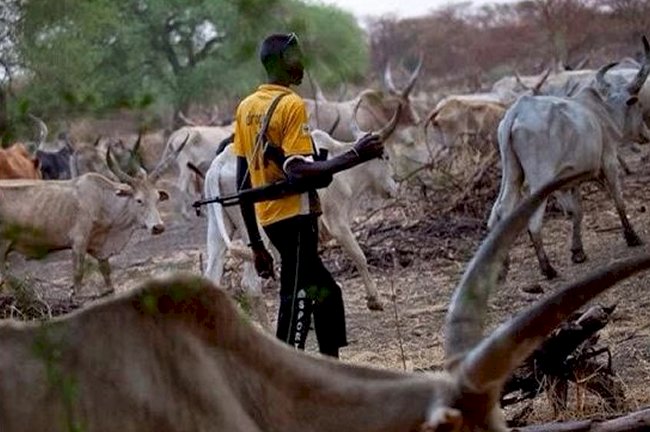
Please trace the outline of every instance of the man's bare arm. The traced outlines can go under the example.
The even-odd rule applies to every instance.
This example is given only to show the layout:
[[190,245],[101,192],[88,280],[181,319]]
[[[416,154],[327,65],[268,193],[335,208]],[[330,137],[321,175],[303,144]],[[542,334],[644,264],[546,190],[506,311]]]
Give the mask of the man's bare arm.
[[381,156],[383,150],[383,146],[378,135],[369,134],[360,139],[351,150],[333,158],[322,161],[315,161],[311,162],[301,158],[293,158],[288,160],[284,167],[285,171],[290,178],[297,180],[306,179],[310,179],[326,175],[331,175],[348,169],[374,158]]

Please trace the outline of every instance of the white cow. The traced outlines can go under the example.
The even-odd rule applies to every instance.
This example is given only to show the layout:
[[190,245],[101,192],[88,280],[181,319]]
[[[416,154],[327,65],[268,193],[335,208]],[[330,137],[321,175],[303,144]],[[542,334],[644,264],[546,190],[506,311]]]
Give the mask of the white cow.
[[[335,175],[333,181],[327,188],[318,190],[323,214],[321,220],[330,234],[339,241],[342,247],[352,259],[362,278],[365,288],[368,308],[372,310],[382,310],[383,306],[377,288],[368,271],[367,261],[352,232],[350,225],[350,220],[358,205],[360,197],[367,193],[385,198],[394,197],[397,192],[397,185],[393,179],[391,166],[384,158],[371,161]],[[250,252],[233,243],[231,239],[238,236],[247,241],[247,234],[239,207],[222,208],[218,203],[208,207],[207,251],[208,255],[206,275],[218,284],[221,280],[227,251],[230,250],[233,254],[247,259],[244,263],[243,287],[251,294],[253,309],[261,322],[265,322],[265,311],[261,294],[261,281],[257,276],[250,260]],[[204,184],[205,197],[221,196],[236,193],[236,158],[229,145],[213,162],[208,170]],[[313,131],[312,138],[317,148],[326,150],[332,158],[352,148],[352,143],[346,143],[335,140],[323,131]],[[384,129],[383,136],[387,135],[388,129]],[[269,247],[269,241],[265,237],[265,242]]]
[[195,217],[191,211],[191,202],[199,198],[193,184],[193,173],[188,167],[188,163],[197,166],[213,160],[215,156],[220,143],[231,135],[234,130],[234,124],[226,126],[185,126],[173,132],[169,137],[163,154],[163,158],[175,152],[181,145],[184,139],[189,135],[188,142],[175,160],[178,173],[177,186],[181,194],[181,212],[187,218]]
[[109,150],[106,155],[107,165],[122,183],[112,181],[96,173],[90,173],[68,180],[53,181],[31,180],[0,180],[0,271],[6,275],[6,258],[9,252],[14,250],[28,256],[41,257],[52,251],[72,249],[73,269],[73,295],[79,292],[84,272],[84,262],[86,253],[96,258],[107,289],[105,295],[113,291],[110,275],[109,258],[122,251],[136,229],[143,226],[154,235],[162,233],[165,228],[157,208],[158,202],[168,198],[167,192],[155,189],[154,185],[167,160],[163,162],[148,175],[143,171],[136,176],[131,176],[123,172],[113,160]]
[[[644,37],[646,62],[633,81],[622,86],[608,83],[605,79],[605,74],[614,64],[603,67],[597,74],[597,88],[590,86],[583,89],[570,99],[550,96],[523,96],[509,109],[499,126],[498,135],[503,170],[500,191],[491,213],[488,225],[492,227],[502,218],[512,211],[521,198],[525,183],[532,193],[550,181],[568,173],[588,173],[606,186],[615,203],[623,228],[626,241],[629,246],[639,246],[642,242],[628,221],[622,196],[617,163],[617,148],[626,138],[635,133],[643,122],[637,96],[650,71],[650,47]],[[586,260],[581,239],[582,211],[577,187],[560,194],[563,205],[573,215],[572,260],[576,263]],[[538,259],[542,273],[549,279],[557,275],[556,270],[552,267],[544,250],[541,235],[541,229],[545,206],[544,202],[535,213],[529,224],[529,231]]]
[[612,264],[573,283],[527,309],[485,336],[485,321],[490,293],[498,290],[497,276],[505,255],[537,205],[564,180],[551,185],[526,201],[511,217],[491,233],[474,256],[451,299],[444,332],[445,368],[437,373],[407,373],[344,363],[301,352],[254,328],[249,320],[243,319],[225,293],[206,280],[190,276],[151,281],[109,301],[98,302],[78,312],[44,323],[0,322],[0,430],[15,432],[83,430],[89,432],[227,431],[232,432],[380,432],[504,432],[508,430],[499,402],[503,386],[513,372],[563,320],[585,303],[623,279],[650,267],[650,254]]

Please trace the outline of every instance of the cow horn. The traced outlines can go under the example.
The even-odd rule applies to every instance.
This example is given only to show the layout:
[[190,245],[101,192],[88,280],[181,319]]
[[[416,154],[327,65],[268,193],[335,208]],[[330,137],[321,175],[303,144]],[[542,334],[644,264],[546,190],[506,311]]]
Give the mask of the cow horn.
[[414,70],[411,75],[407,84],[405,88],[401,94],[404,98],[408,97],[414,86],[419,76],[423,63],[423,54],[419,54],[418,62]]
[[574,70],[580,70],[584,69],[591,59],[591,54],[587,54],[574,68]]
[[632,95],[635,95],[639,93],[650,73],[650,45],[645,35],[642,37],[642,41],[644,49],[644,61],[642,66],[637,74],[635,78],[627,87],[628,92]]
[[650,268],[650,254],[643,254],[619,261],[605,268],[593,272],[584,278],[556,292],[539,303],[523,311],[484,340],[466,357],[459,369],[473,389],[480,391],[495,390],[499,392],[504,383],[515,368],[529,356],[543,341],[551,331],[559,325],[575,311],[596,296],[622,280],[638,272]]
[[402,109],[401,104],[398,104],[394,113],[390,120],[383,128],[376,132],[380,136],[381,141],[385,141],[393,132],[396,128],[401,110]]
[[477,347],[482,338],[488,296],[497,283],[497,279],[509,250],[514,241],[542,202],[555,190],[568,184],[588,178],[588,174],[582,173],[553,181],[526,199],[508,218],[500,222],[490,233],[474,256],[453,295],[446,321],[445,346],[445,356],[447,360],[447,367],[451,368],[461,360],[470,377],[478,374],[477,368],[486,362],[495,360],[487,354],[497,350],[495,346],[489,352],[479,351],[484,358],[480,363],[475,360]]
[[391,94],[398,95],[399,93],[395,86],[392,78],[392,74],[389,61],[387,62],[384,74],[384,82],[386,87]]
[[111,151],[111,145],[108,145],[106,152],[106,161],[107,165],[112,173],[117,177],[119,181],[131,185],[135,182],[134,178],[125,173],[114,160]]
[[546,81],[550,75],[551,69],[547,68],[543,74],[540,79],[531,89],[533,95],[539,95],[541,88]]
[[157,165],[148,175],[148,179],[153,183],[159,178],[162,173],[174,159],[176,159],[187,143],[190,137],[191,133],[188,132],[185,139],[179,147],[175,151],[170,154]]
[[359,97],[357,102],[353,110],[351,121],[351,127],[353,135],[357,141],[359,139],[366,133],[362,131],[358,123],[357,118],[357,113],[358,109],[360,106],[363,99],[363,98]]
[[44,121],[32,114],[30,113],[27,115],[38,124],[39,130],[39,136],[38,140],[37,147],[40,147],[45,141],[47,137],[48,133],[48,129]]
[[179,110],[178,115],[179,119],[189,126],[197,126],[197,124],[193,121],[188,118],[183,112],[184,111]]
[[606,91],[611,87],[610,83],[605,79],[605,75],[607,71],[616,66],[619,62],[612,62],[602,67],[597,71],[596,76],[596,82],[600,89]]
[[[378,131],[374,132],[380,137],[381,141],[385,141],[395,129],[398,122],[400,111],[401,113],[401,104],[398,104],[396,109],[393,115],[387,124],[382,128]],[[359,126],[356,117],[357,112],[360,105],[363,99],[359,98],[354,108],[352,115],[352,123],[351,127],[354,135],[357,140],[366,134]]]
[[596,74],[596,84],[598,85],[599,89],[603,91],[607,91],[611,88],[611,84],[605,79],[606,72],[618,64],[618,62],[613,62],[606,65],[600,68]]

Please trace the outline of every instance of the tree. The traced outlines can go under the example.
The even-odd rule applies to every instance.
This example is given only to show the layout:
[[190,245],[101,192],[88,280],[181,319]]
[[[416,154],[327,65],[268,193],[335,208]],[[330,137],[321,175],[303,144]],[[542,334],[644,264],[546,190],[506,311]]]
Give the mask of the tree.
[[20,18],[20,13],[18,0],[6,0],[0,4],[0,143],[5,141],[8,136],[10,131],[8,109],[8,101],[10,96],[13,77],[19,67],[19,60],[18,53],[16,49],[16,25]]
[[[175,118],[192,103],[213,101],[218,97],[240,97],[259,81],[262,71],[256,53],[260,39],[269,32],[297,30],[304,34],[307,47],[315,47],[312,62],[320,73],[326,76],[341,74],[345,76],[360,75],[365,62],[362,34],[351,16],[328,6],[309,5],[293,0],[95,0],[42,0],[26,3],[23,22],[20,29],[21,47],[32,75],[30,90],[26,96],[39,110],[51,112],[64,105],[68,112],[111,109],[118,107],[147,107],[153,104],[172,105]],[[336,51],[326,47],[345,46],[344,55],[349,56],[349,61],[342,61]]]

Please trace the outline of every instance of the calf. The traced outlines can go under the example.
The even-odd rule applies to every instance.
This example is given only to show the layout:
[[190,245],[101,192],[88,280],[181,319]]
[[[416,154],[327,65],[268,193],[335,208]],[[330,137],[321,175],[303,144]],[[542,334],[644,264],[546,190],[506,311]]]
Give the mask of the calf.
[[[616,64],[607,65],[599,70],[595,86],[586,87],[570,98],[547,96],[523,96],[509,109],[499,126],[498,135],[502,167],[502,177],[499,195],[493,207],[488,224],[491,228],[502,218],[511,212],[521,198],[525,183],[532,193],[549,181],[567,173],[589,173],[591,177],[602,182],[614,200],[623,228],[623,233],[629,247],[643,243],[628,221],[622,196],[618,170],[617,148],[626,138],[635,133],[643,121],[637,96],[650,72],[650,46],[644,36],[645,63],[634,79],[623,86],[610,84],[605,79],[605,73]],[[577,187],[560,193],[560,200],[573,216],[572,261],[578,263],[586,260],[581,237],[582,211]],[[545,206],[544,202],[535,213],[529,224],[529,233],[534,246],[542,273],[549,279],[558,275],[551,265],[543,247],[541,228]]]
[[83,430],[90,432],[118,431],[133,432],[173,431],[394,432],[418,431],[483,432],[504,432],[508,430],[499,402],[504,383],[512,373],[564,319],[582,305],[621,280],[650,267],[650,254],[617,262],[571,284],[530,307],[483,337],[490,293],[498,290],[497,277],[505,256],[537,205],[554,189],[566,183],[566,179],[539,190],[491,232],[469,264],[450,303],[444,333],[445,369],[435,373],[406,373],[343,363],[298,351],[261,332],[240,315],[226,294],[206,280],[187,276],[149,282],[118,297],[96,303],[76,313],[44,323],[0,322],[0,430],[14,432]]

